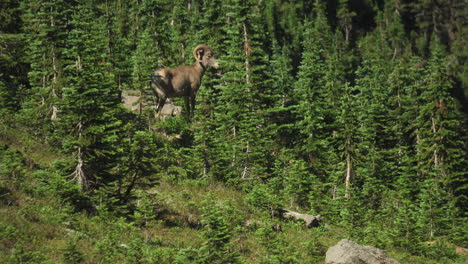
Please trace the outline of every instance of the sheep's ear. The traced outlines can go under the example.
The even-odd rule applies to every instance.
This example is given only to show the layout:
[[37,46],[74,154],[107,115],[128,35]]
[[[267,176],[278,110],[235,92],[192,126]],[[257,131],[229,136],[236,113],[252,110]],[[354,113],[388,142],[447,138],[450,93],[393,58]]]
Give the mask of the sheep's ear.
[[196,52],[198,61],[199,60],[202,60],[204,53],[204,49],[200,48],[202,49],[198,49]]

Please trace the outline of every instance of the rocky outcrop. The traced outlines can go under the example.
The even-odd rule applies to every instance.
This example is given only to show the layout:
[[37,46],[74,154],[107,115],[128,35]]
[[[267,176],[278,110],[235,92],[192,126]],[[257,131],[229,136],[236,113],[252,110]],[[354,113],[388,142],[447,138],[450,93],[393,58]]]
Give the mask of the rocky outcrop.
[[[142,110],[146,108],[153,109],[154,111],[155,107],[154,102],[150,100],[146,100],[141,96],[141,92],[136,90],[123,90],[122,93],[122,102],[125,108],[129,109],[133,112],[141,114]],[[168,99],[158,115],[160,118],[164,119],[167,117],[177,116],[181,115],[182,111],[182,107],[176,105]]]
[[138,91],[132,90],[123,90],[121,95],[122,97],[122,102],[125,108],[126,108],[134,112],[139,112],[141,111],[142,103],[140,99],[142,94]]
[[313,215],[300,213],[285,209],[279,209],[280,216],[285,219],[301,220],[304,221],[306,227],[308,228],[315,227],[319,226],[322,221],[322,219],[320,215],[315,216]]
[[177,106],[171,102],[169,102],[164,105],[159,114],[159,116],[164,117],[178,116],[181,115],[182,111],[182,107],[178,106]]
[[399,262],[387,256],[383,250],[370,246],[363,246],[355,242],[346,239],[342,239],[339,243],[332,247],[328,249],[325,260],[326,264],[399,264]]

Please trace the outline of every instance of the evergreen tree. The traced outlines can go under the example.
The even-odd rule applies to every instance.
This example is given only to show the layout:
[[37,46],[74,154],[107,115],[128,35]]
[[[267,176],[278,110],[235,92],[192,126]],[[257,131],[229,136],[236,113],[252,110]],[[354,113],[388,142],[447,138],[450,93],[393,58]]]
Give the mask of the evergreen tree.
[[287,48],[279,46],[278,42],[274,40],[272,44],[273,46],[273,53],[269,63],[271,66],[271,71],[268,73],[271,80],[271,85],[265,92],[265,99],[268,100],[268,108],[266,112],[268,137],[273,139],[276,149],[287,148],[291,148],[295,145],[292,139],[297,132],[297,129],[294,124],[295,123],[293,111],[293,89],[292,89],[294,81],[293,75],[292,62],[288,55]]
[[248,13],[250,6],[241,1],[233,0],[226,7],[228,20],[226,25],[227,43],[227,54],[220,59],[225,72],[221,78],[221,85],[215,88],[220,90],[214,118],[217,125],[218,134],[215,140],[215,156],[214,167],[216,174],[221,175],[226,179],[250,179],[264,176],[264,170],[269,168],[261,164],[269,161],[268,152],[264,151],[269,139],[261,136],[265,132],[264,105],[263,97],[265,86],[263,77],[265,63],[267,58],[262,48],[261,42],[262,38],[258,33],[257,21]]
[[[149,86],[152,74],[158,67],[157,63],[160,56],[160,48],[154,45],[155,41],[155,36],[150,32],[152,31],[147,29],[139,36],[140,38],[137,48],[133,57],[133,68],[132,79],[133,89],[140,91],[141,97],[139,103],[141,107],[145,105],[145,102],[152,101],[157,101],[153,97],[154,95]],[[143,110],[145,109],[140,109],[140,114]]]
[[232,234],[222,213],[220,206],[215,204],[215,202],[212,197],[208,197],[204,202],[203,211],[203,218],[202,223],[204,227],[204,236],[206,241],[200,250],[201,256],[201,263],[240,263],[238,255],[234,250],[230,241]]
[[46,134],[52,130],[50,120],[57,119],[58,109],[58,102],[60,99],[64,82],[63,75],[63,58],[66,47],[67,34],[69,30],[69,24],[71,17],[71,12],[74,1],[53,0],[49,1],[39,1],[31,0],[22,3],[24,28],[26,41],[28,45],[27,49],[28,59],[31,69],[28,74],[29,80],[31,87],[30,96],[23,110],[24,121],[30,126],[35,128],[36,134],[41,133]]
[[302,49],[301,43],[302,43],[304,28],[304,18],[310,17],[313,5],[313,1],[303,2],[305,1],[291,1],[274,0],[265,2],[261,9],[263,13],[263,23],[266,24],[266,31],[270,32],[271,41],[276,41],[278,45],[284,47],[287,52],[294,70],[294,73],[296,71],[301,59]]
[[407,47],[410,47],[405,32],[404,25],[402,21],[401,12],[402,7],[400,5],[399,1],[387,1],[384,6],[384,10],[378,13],[377,18],[377,26],[376,30],[381,31],[382,36],[384,36],[387,42],[386,43],[393,51],[392,60],[402,55],[406,52]]
[[[427,230],[431,237],[440,230],[447,230],[447,223],[443,224],[444,221],[456,220],[451,216],[459,214],[458,209],[466,206],[466,190],[467,186],[466,179],[466,149],[463,143],[459,140],[465,126],[461,125],[463,120],[453,98],[450,93],[453,86],[448,76],[443,50],[440,44],[435,41],[431,47],[431,57],[428,64],[420,97],[421,103],[416,120],[419,128],[417,147],[418,172],[422,175],[428,189],[440,190],[440,192],[426,192],[420,203],[428,204],[423,201],[433,200],[434,204],[424,208],[431,210],[437,208],[438,212],[432,211],[425,216]],[[440,205],[446,205],[442,207],[437,205],[437,200]],[[437,199],[431,195],[437,195]]]
[[419,94],[421,93],[420,89],[424,86],[423,82],[424,70],[424,61],[418,57],[412,57],[407,62],[404,58],[399,62],[390,76],[389,83],[395,97],[393,104],[395,104],[394,116],[396,116],[397,123],[394,128],[395,134],[400,136],[396,146],[398,146],[397,152],[398,158],[398,172],[397,189],[400,189],[400,193],[404,198],[414,202],[419,189],[417,184],[422,181],[421,174],[417,172],[417,161],[416,154],[418,150],[417,146],[420,139],[418,126],[414,121],[417,117],[420,104],[421,104]]
[[[292,207],[325,217],[330,226],[338,226],[345,235],[366,244],[406,251],[423,256],[403,258],[410,261],[452,262],[464,261],[449,254],[444,243],[428,246],[421,242],[446,240],[461,246],[466,243],[467,171],[467,44],[466,1],[446,0],[331,1],[275,0],[117,0],[95,1],[33,0],[5,0],[0,3],[0,141],[8,147],[0,146],[0,189],[2,213],[19,211],[23,221],[13,221],[16,214],[4,214],[0,232],[7,240],[0,242],[0,263],[15,260],[26,262],[56,260],[58,255],[45,243],[43,248],[29,238],[28,223],[34,222],[34,228],[49,223],[71,225],[78,235],[62,248],[64,262],[89,262],[95,258],[108,262],[209,263],[239,263],[240,252],[260,263],[313,262],[322,249],[319,241],[299,242],[294,225],[283,226],[283,233],[274,233],[269,226],[261,227],[253,236],[245,233],[244,216],[211,196],[202,203],[200,230],[192,230],[195,241],[160,244],[152,234],[156,225],[164,230],[174,230],[187,211],[176,202],[160,203],[167,195],[146,192],[162,178],[162,189],[186,187],[195,190],[229,184],[243,190],[247,210],[260,210],[274,218],[278,208]],[[191,120],[175,117],[159,120],[147,111],[145,118],[121,109],[120,90],[139,90],[147,101],[154,100],[148,84],[154,69],[193,64],[192,48],[201,43],[211,45],[220,63],[220,69],[207,70],[197,97],[195,116]],[[89,222],[85,215],[68,213],[95,205],[91,224],[110,224],[114,230],[95,230],[102,241],[95,241],[92,231],[88,236],[79,235],[80,226]],[[169,197],[189,200],[191,194],[185,191]],[[307,231],[308,235],[328,234],[327,228]],[[196,199],[192,199],[187,209],[196,214]],[[96,246],[95,252],[83,254],[87,244]],[[125,217],[117,221],[113,213]]]
[[[219,102],[219,96],[220,90],[214,87],[220,83],[221,69],[215,72],[209,68],[205,73],[202,84],[197,94],[197,103],[193,125],[193,147],[189,150],[190,156],[189,164],[194,164],[194,171],[196,176],[208,177],[213,175],[211,170],[214,160],[214,140],[217,136],[216,128],[219,124],[215,119],[215,108]],[[191,31],[192,38],[187,41],[194,47],[201,43],[208,44],[213,50],[216,57],[221,60],[226,50],[226,41],[225,26],[226,21],[225,17],[218,15],[224,12],[222,1],[218,0],[200,1],[197,11],[192,14]],[[220,60],[220,68],[223,68],[223,62]]]
[[348,198],[350,197],[351,188],[351,184],[356,174],[356,170],[359,159],[359,138],[358,129],[359,125],[358,120],[358,113],[354,110],[357,106],[357,94],[349,84],[346,84],[340,104],[341,113],[337,118],[340,130],[337,136],[340,143],[338,148],[341,154],[341,161],[338,167],[342,169],[342,178],[345,177],[342,181],[344,184],[344,188],[339,188],[342,184],[336,179],[334,184],[333,199],[335,199],[343,195]]
[[0,39],[0,87],[0,111],[4,117],[6,113],[16,111],[20,108],[20,104],[24,98],[25,89],[27,84],[27,76],[28,66],[25,62],[25,42],[20,32],[21,26],[19,1],[13,0],[0,2],[0,18],[3,22],[0,26],[0,33],[2,37]]
[[378,49],[364,58],[363,64],[357,71],[356,89],[361,93],[358,99],[359,120],[361,125],[360,129],[360,147],[363,152],[361,153],[362,157],[362,176],[370,177],[362,180],[366,181],[373,177],[376,180],[390,183],[392,181],[391,172],[387,172],[386,153],[392,145],[386,135],[388,130],[391,125],[390,114],[388,111],[389,107],[387,103],[390,95],[387,89],[387,78],[391,65],[386,61],[386,57],[380,55],[385,54],[382,50]]
[[420,188],[419,185],[421,181],[420,175],[417,172],[415,155],[416,151],[415,144],[415,127],[414,123],[417,113],[417,100],[423,74],[423,69],[416,66],[421,64],[421,58],[414,57],[409,59],[405,58],[399,59],[389,77],[388,83],[392,96],[389,102],[390,108],[390,114],[395,122],[389,131],[393,136],[394,147],[389,150],[388,154],[395,161],[391,164],[392,168],[391,174],[395,176],[394,183],[394,193],[387,195],[392,198],[393,202],[388,203],[386,209],[388,213],[394,216],[394,220],[387,223],[391,231],[392,242],[409,246],[417,241],[415,222],[417,218],[416,202]]
[[102,23],[94,23],[95,16],[90,5],[79,5],[76,10],[70,23],[73,28],[70,32],[67,40],[70,47],[67,51],[67,63],[65,68],[66,84],[63,90],[63,96],[60,110],[61,116],[58,122],[59,128],[58,132],[62,139],[64,152],[72,155],[74,162],[72,176],[84,190],[89,190],[115,182],[117,176],[110,170],[115,167],[120,151],[120,138],[121,122],[117,117],[117,113],[119,101],[117,88],[110,70],[109,60],[107,56],[106,49],[108,40]]
[[114,82],[117,83],[119,90],[122,90],[130,85],[132,72],[131,61],[135,41],[131,38],[136,35],[132,31],[130,20],[129,10],[131,10],[129,1],[117,0],[112,1],[107,1],[90,4],[98,15],[95,17],[100,17],[103,19],[101,23],[105,25],[106,29],[104,33],[108,40],[106,44],[108,58],[108,62],[112,65],[112,70],[114,78]]
[[332,112],[334,109],[331,107],[333,98],[328,94],[327,85],[327,61],[328,57],[331,53],[332,39],[331,31],[327,24],[324,6],[317,0],[314,9],[316,16],[314,22],[306,22],[304,26],[305,30],[303,44],[304,51],[296,82],[294,86],[294,100],[298,103],[295,112],[298,120],[296,124],[300,132],[296,148],[299,152],[299,157],[308,163],[309,176],[310,178],[308,183],[304,182],[305,186],[299,189],[293,187],[292,190],[301,191],[303,192],[294,194],[300,197],[308,197],[312,189],[318,194],[323,192],[324,184],[327,180],[329,165],[327,161],[330,152],[330,137],[332,133],[332,124],[335,118]]
[[337,13],[337,17],[339,21],[339,24],[341,28],[344,33],[346,43],[349,43],[351,40],[351,35],[353,27],[353,18],[358,14],[354,13],[356,12],[350,11],[349,4],[349,0],[339,0],[339,3]]

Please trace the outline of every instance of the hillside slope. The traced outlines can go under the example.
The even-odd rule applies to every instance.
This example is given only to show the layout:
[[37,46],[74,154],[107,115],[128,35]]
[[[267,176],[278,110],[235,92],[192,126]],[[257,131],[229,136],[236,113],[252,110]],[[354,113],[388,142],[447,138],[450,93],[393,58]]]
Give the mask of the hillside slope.
[[[1,198],[0,211],[0,263],[235,263],[324,263],[325,251],[342,238],[350,236],[338,227],[326,224],[316,228],[305,228],[302,223],[282,220],[270,216],[268,210],[257,209],[249,203],[249,195],[242,191],[208,179],[194,180],[175,180],[171,177],[164,177],[155,184],[137,189],[128,206],[111,211],[104,208],[93,208],[94,202],[80,192],[70,180],[53,173],[49,167],[30,161],[42,153],[38,149],[22,153],[1,144],[0,191]],[[438,260],[422,257],[411,256],[402,249],[390,250],[390,255],[404,263],[449,263],[449,259],[461,259],[447,247],[421,245],[429,256],[433,254],[444,254],[446,258],[438,256]],[[281,226],[280,230],[273,230],[272,225]],[[254,224],[246,227],[246,220]],[[20,142],[13,145],[18,149]]]

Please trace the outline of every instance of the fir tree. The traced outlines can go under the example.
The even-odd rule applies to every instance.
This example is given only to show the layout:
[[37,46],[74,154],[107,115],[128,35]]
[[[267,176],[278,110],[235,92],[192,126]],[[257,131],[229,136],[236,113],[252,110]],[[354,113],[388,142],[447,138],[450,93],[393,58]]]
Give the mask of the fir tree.
[[130,9],[128,1],[118,0],[113,1],[105,1],[100,3],[96,3],[91,4],[95,12],[101,17],[102,21],[106,28],[105,34],[108,40],[106,44],[108,58],[108,62],[112,64],[112,70],[114,78],[114,82],[118,84],[119,91],[130,85],[131,75],[132,72],[131,61],[134,43],[135,42],[131,40],[135,33],[131,32],[130,19],[128,12]]
[[[219,101],[219,89],[215,86],[220,83],[221,70],[217,70],[216,74],[213,70],[208,70],[203,78],[202,85],[197,94],[197,103],[193,125],[193,146],[190,150],[190,159],[189,163],[195,165],[196,169],[193,170],[197,176],[208,177],[213,175],[211,169],[215,160],[214,141],[217,136],[216,128],[219,124],[215,119],[215,108]],[[191,35],[193,36],[188,42],[194,47],[201,43],[205,43],[212,47],[217,58],[220,60],[226,51],[225,17],[218,15],[224,11],[222,1],[218,0],[202,1],[197,7],[197,11],[193,11],[191,26]],[[222,69],[224,63],[220,62]]]
[[133,89],[140,91],[141,97],[139,103],[141,108],[140,113],[144,110],[142,106],[146,106],[145,102],[155,101],[153,92],[150,89],[149,85],[151,78],[152,74],[158,67],[157,63],[160,56],[160,51],[159,47],[155,46],[155,38],[151,30],[145,29],[139,37],[140,39],[137,48],[133,57],[133,62],[132,83]]
[[338,186],[343,186],[342,184],[335,182],[335,189],[333,193],[333,200],[344,194],[345,197],[350,197],[351,188],[351,184],[356,174],[356,170],[359,159],[359,135],[357,132],[359,125],[357,118],[357,113],[353,109],[357,107],[356,102],[356,97],[355,93],[350,85],[346,83],[340,106],[341,112],[337,119],[340,129],[337,136],[341,144],[339,144],[339,148],[341,155],[341,161],[339,164],[342,169],[342,173],[344,188],[338,188]]
[[18,0],[3,1],[0,5],[0,18],[3,22],[0,26],[0,33],[2,37],[0,39],[0,95],[0,111],[4,117],[6,113],[10,113],[19,109],[21,103],[24,99],[24,95],[28,81],[27,74],[29,68],[25,60],[25,42],[23,37],[20,33],[22,22],[20,18],[21,13],[19,8],[20,4]]
[[206,241],[200,250],[201,256],[201,263],[240,263],[237,253],[234,250],[230,241],[232,234],[223,215],[220,207],[216,204],[212,197],[208,197],[204,202],[203,211],[203,218],[202,223],[204,227],[204,236]]
[[[267,162],[265,149],[268,139],[261,136],[265,132],[264,116],[264,104],[263,97],[265,86],[263,82],[264,63],[266,59],[261,43],[262,38],[258,34],[257,22],[248,12],[250,7],[243,5],[243,1],[233,1],[226,7],[228,20],[226,25],[227,41],[227,54],[220,59],[225,72],[221,78],[221,85],[216,87],[219,91],[218,103],[215,109],[215,120],[218,125],[216,129],[220,132],[214,142],[216,151],[219,151],[214,162],[220,174],[227,178],[250,179],[263,176],[268,166],[262,166],[259,162]],[[225,168],[231,168],[226,172],[222,172]]]
[[24,29],[27,33],[25,36],[28,45],[27,49],[28,59],[31,69],[28,74],[29,80],[31,87],[30,95],[23,109],[23,115],[25,120],[38,131],[43,131],[44,135],[52,130],[50,120],[58,118],[58,102],[60,99],[64,82],[63,75],[63,59],[66,46],[67,33],[69,30],[69,23],[71,19],[71,12],[74,1],[53,0],[49,1],[30,1],[22,2]]
[[331,54],[329,49],[332,45],[331,31],[327,24],[324,7],[321,3],[317,1],[314,8],[316,16],[314,21],[305,23],[305,31],[303,43],[303,56],[297,77],[297,81],[294,85],[294,99],[298,104],[294,112],[298,116],[296,124],[300,132],[300,136],[297,140],[296,150],[300,150],[300,158],[307,161],[310,179],[305,188],[300,189],[304,192],[295,194],[304,197],[308,197],[313,188],[317,194],[323,192],[324,185],[320,184],[325,181],[328,170],[327,157],[330,142],[328,139],[332,132],[331,127],[334,118],[331,114],[331,103],[332,97],[329,97],[326,88],[327,57]]
[[349,9],[349,0],[339,0],[339,4],[337,12],[337,19],[338,17],[340,27],[341,27],[345,37],[345,40],[348,44],[351,40],[351,35],[353,27],[353,19],[357,14]]
[[[466,154],[464,145],[459,139],[465,126],[461,125],[462,118],[453,98],[450,94],[452,84],[448,76],[443,50],[439,43],[434,42],[431,48],[431,57],[426,69],[426,75],[420,96],[421,102],[416,120],[420,129],[418,134],[419,138],[417,145],[418,172],[424,177],[429,189],[439,190],[438,199],[440,204],[451,205],[450,208],[441,208],[436,204],[426,208],[430,210],[437,208],[438,212],[431,211],[425,224],[431,237],[440,229],[447,230],[447,226],[437,221],[447,221],[454,218],[448,215],[458,215],[456,204],[462,207],[466,205],[466,162],[464,158]],[[427,195],[436,195],[436,192],[428,192],[421,202],[428,199]]]
[[116,164],[120,150],[119,137],[121,122],[116,115],[119,103],[117,90],[113,79],[113,75],[109,73],[110,67],[106,51],[108,40],[104,34],[105,30],[100,23],[93,22],[95,17],[91,6],[81,5],[76,11],[70,24],[73,28],[68,37],[69,48],[66,54],[68,59],[65,72],[67,78],[60,109],[61,116],[58,123],[59,127],[59,133],[63,138],[63,145],[65,153],[72,155],[75,160],[72,176],[85,191],[108,184],[116,180],[111,170]]

